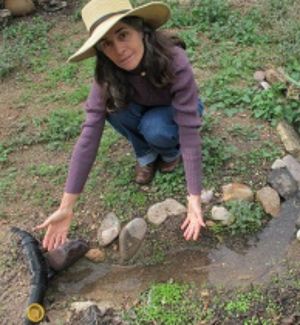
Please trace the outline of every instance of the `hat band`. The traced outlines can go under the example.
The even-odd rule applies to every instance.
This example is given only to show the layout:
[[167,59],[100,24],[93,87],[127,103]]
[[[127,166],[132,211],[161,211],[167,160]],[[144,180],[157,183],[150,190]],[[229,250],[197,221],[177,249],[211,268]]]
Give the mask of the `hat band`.
[[111,13],[108,14],[101,17],[93,23],[91,27],[90,28],[89,34],[91,35],[98,26],[106,20],[112,17],[113,16],[125,13],[131,10],[129,9],[125,9],[127,10],[122,10],[117,12]]

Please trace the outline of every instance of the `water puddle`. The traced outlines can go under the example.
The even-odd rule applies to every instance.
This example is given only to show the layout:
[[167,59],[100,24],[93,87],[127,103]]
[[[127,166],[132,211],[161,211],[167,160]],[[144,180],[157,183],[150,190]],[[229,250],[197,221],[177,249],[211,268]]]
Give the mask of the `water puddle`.
[[[57,278],[58,290],[67,294],[79,294],[81,298],[110,301],[115,306],[120,305],[124,300],[131,301],[154,282],[166,281],[172,278],[176,281],[193,282],[197,288],[207,283],[228,288],[253,283],[261,283],[285,269],[287,261],[286,260],[292,241],[295,236],[295,222],[300,212],[300,196],[284,202],[279,217],[272,219],[264,230],[254,238],[249,241],[242,252],[236,252],[224,245],[219,245],[218,247],[205,252],[198,248],[174,252],[168,256],[163,264],[152,266],[124,266],[105,264],[93,264],[85,260],[77,264],[71,269],[65,272],[64,276]],[[294,244],[294,249],[298,249]]]

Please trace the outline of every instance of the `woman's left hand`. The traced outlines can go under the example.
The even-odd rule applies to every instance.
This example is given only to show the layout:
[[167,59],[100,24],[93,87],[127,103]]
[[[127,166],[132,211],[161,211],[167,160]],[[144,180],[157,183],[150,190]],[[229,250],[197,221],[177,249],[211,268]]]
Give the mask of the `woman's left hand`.
[[188,201],[187,216],[181,226],[185,240],[192,240],[190,239],[197,240],[198,238],[200,233],[201,227],[205,227],[205,224],[203,220],[201,206],[201,199],[200,195],[189,195],[188,197]]

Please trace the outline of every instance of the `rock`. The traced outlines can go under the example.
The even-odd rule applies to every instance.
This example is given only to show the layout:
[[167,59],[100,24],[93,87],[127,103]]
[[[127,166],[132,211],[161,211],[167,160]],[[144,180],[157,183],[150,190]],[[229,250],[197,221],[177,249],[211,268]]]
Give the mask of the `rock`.
[[69,317],[66,325],[71,325],[94,324],[98,324],[107,325],[105,324],[114,325],[123,325],[125,324],[122,320],[118,312],[112,308],[99,308],[98,304],[92,304],[85,309],[78,312],[73,312]]
[[277,126],[277,132],[278,132],[285,147],[286,151],[296,158],[299,162],[300,160],[300,137],[296,132],[293,127],[289,125],[286,121],[281,121]]
[[229,225],[233,223],[234,221],[234,217],[227,209],[223,207],[213,206],[212,208],[211,215],[211,219],[216,221],[220,221],[222,225]]
[[291,85],[288,86],[286,97],[290,99],[299,100],[300,100],[300,90],[299,86],[296,86],[291,84]]
[[286,166],[288,170],[294,179],[298,184],[299,190],[300,188],[300,164],[293,156],[289,155],[287,155],[282,159]]
[[75,302],[71,304],[70,309],[73,310],[78,313],[79,312],[83,311],[84,310],[93,305],[96,305],[96,302],[92,301],[84,301],[82,302]]
[[296,236],[297,240],[299,240],[300,242],[300,228],[297,232]]
[[32,0],[5,0],[4,5],[6,7],[4,8],[9,10],[13,16],[22,16],[27,15],[35,11],[35,6]]
[[83,256],[85,255],[89,248],[88,243],[83,240],[71,240],[66,242],[62,245],[55,249],[48,252],[45,256],[48,263],[51,268],[56,271],[60,271],[67,268],[74,263]]
[[10,10],[6,9],[2,9],[1,11],[0,9],[0,27],[4,27],[8,25],[9,21],[11,18],[11,14]]
[[116,215],[112,212],[108,214],[107,214],[103,220],[99,229],[98,232],[97,238],[99,243],[102,247],[106,246],[109,244],[119,235],[121,228],[120,222]]
[[268,176],[268,182],[272,187],[274,189],[285,199],[287,199],[294,195],[297,191],[298,187],[297,183],[293,178],[289,171],[288,171],[286,167],[284,168],[276,169],[271,171]]
[[190,6],[192,2],[191,0],[179,0],[179,5],[184,6]]
[[206,226],[210,228],[216,225],[216,223],[215,222],[211,220],[206,220],[208,221],[205,221]]
[[205,204],[206,204],[210,203],[213,198],[214,195],[212,190],[202,190],[201,195],[201,202]]
[[44,2],[43,9],[46,11],[50,12],[54,12],[62,9],[68,6],[66,1],[56,0],[50,0],[48,1]]
[[280,82],[282,83],[286,83],[286,80],[282,74],[277,71],[273,69],[269,69],[265,71],[265,77],[266,81],[272,84]]
[[105,252],[100,250],[96,248],[92,248],[94,249],[90,249],[85,255],[86,259],[87,258],[91,261],[95,263],[103,262],[105,259]]
[[165,221],[167,217],[172,216],[177,216],[186,213],[186,208],[175,200],[173,199],[166,199],[165,201],[158,203],[157,203],[153,205],[148,209],[147,216],[146,216],[149,221],[150,222],[156,225],[159,225]]
[[146,234],[147,228],[147,224],[143,218],[135,218],[126,225],[122,230],[119,237],[119,245],[121,260],[125,261],[133,257],[141,245],[143,241]]
[[283,160],[279,159],[276,159],[274,163],[272,164],[271,168],[272,170],[286,167],[286,165]]
[[268,82],[264,81],[261,81],[260,84],[261,88],[265,90],[268,90],[271,86]]
[[226,185],[222,186],[223,196],[223,201],[238,200],[250,201],[250,202],[254,200],[254,195],[250,187],[246,186],[246,185],[238,183],[231,183]]
[[295,224],[297,229],[300,229],[300,212],[299,215],[298,219],[297,219]]
[[253,76],[255,80],[260,82],[265,80],[265,72],[261,70],[257,71],[256,71]]
[[280,198],[278,194],[275,190],[268,186],[267,186],[256,192],[256,200],[261,203],[265,212],[275,217],[279,214],[280,208]]

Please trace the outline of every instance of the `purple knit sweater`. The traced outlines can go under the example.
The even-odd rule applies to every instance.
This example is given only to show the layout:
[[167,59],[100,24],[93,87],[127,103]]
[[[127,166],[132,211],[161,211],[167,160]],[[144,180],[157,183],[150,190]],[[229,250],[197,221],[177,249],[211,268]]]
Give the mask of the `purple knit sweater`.
[[[172,105],[175,109],[174,121],[179,125],[179,135],[180,147],[184,165],[187,187],[189,194],[200,194],[201,190],[201,157],[200,138],[198,130],[201,120],[197,111],[198,103],[198,93],[191,66],[184,50],[178,47],[174,47],[174,55],[172,65],[175,75],[175,80],[171,85],[163,88],[156,88],[148,81],[147,76],[143,76],[139,73],[128,73],[128,81],[134,89],[134,95],[131,101],[144,106],[155,106]],[[68,176],[65,188],[65,192],[74,194],[82,192],[85,183],[96,156],[104,126],[106,112],[101,87],[94,81],[89,95],[85,105],[86,114],[86,118],[82,128],[81,134],[74,148],[69,168]]]

